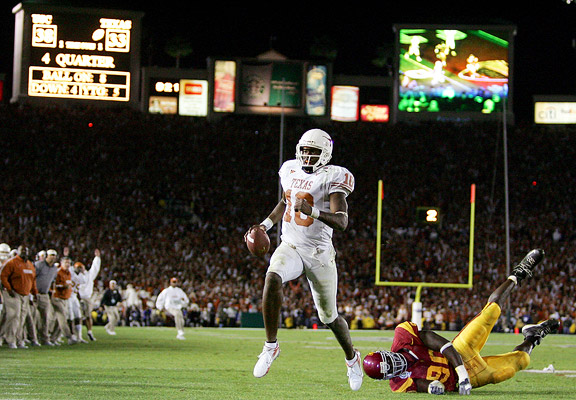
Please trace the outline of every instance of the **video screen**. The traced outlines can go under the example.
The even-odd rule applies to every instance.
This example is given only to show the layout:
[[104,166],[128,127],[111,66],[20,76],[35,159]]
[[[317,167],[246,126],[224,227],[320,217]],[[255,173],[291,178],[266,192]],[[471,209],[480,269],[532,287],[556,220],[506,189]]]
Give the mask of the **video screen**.
[[502,112],[502,101],[509,96],[510,63],[509,54],[513,29],[505,26],[482,29],[461,29],[450,27],[403,27],[396,28],[398,55],[398,73],[397,77],[398,101],[398,112],[422,113],[467,112],[486,114]]

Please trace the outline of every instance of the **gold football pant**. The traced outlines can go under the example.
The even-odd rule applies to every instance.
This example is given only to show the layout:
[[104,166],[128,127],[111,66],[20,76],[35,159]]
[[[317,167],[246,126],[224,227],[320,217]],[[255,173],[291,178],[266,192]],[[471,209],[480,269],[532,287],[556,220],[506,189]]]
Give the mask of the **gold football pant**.
[[473,387],[480,387],[489,384],[495,384],[504,381],[513,377],[517,371],[525,369],[530,364],[530,356],[526,352],[520,351],[516,351],[494,356],[480,357],[480,353],[501,313],[501,309],[497,303],[490,302],[486,304],[482,311],[462,329],[453,341],[454,347],[461,355],[469,375],[471,383]]

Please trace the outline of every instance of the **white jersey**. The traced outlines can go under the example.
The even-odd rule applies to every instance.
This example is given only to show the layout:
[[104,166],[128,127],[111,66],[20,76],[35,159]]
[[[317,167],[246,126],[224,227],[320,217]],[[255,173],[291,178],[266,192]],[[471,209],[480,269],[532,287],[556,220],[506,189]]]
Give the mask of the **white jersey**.
[[86,300],[91,298],[93,293],[94,281],[98,275],[100,270],[101,264],[101,257],[95,256],[90,269],[86,273],[86,282],[79,285],[78,289],[79,295],[81,299],[86,299]]
[[158,310],[167,309],[180,309],[187,306],[189,302],[189,300],[185,292],[181,288],[169,286],[162,291],[158,296],[156,302],[156,307]]
[[333,165],[324,166],[309,174],[303,171],[298,160],[289,160],[284,163],[279,171],[281,184],[286,197],[286,207],[282,222],[282,240],[297,247],[324,247],[332,244],[332,237],[333,229],[321,221],[312,218],[300,212],[296,213],[293,208],[296,198],[304,198],[311,205],[324,212],[330,212],[330,194],[339,192],[347,196],[354,191],[354,177],[346,168]]
[[73,297],[77,299],[78,294],[79,286],[86,283],[87,279],[87,275],[86,272],[81,273],[77,273],[74,267],[69,267],[69,270],[71,274],[71,280],[66,281],[72,288],[72,294],[71,298]]

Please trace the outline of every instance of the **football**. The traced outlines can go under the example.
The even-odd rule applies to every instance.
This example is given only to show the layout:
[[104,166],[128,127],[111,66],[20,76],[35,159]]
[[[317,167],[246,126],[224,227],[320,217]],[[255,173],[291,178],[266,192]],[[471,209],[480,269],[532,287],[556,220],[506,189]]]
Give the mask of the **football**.
[[268,235],[263,229],[255,228],[250,231],[246,236],[246,243],[247,247],[251,254],[260,257],[268,252],[270,247],[270,240]]

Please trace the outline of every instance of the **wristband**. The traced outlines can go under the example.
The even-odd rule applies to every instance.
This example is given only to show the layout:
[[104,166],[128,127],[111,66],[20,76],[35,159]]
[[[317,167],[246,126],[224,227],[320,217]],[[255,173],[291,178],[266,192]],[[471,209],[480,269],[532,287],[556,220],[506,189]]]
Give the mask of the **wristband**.
[[318,219],[320,215],[320,211],[315,207],[311,207],[311,212],[309,216],[314,219]]
[[272,228],[272,227],[274,224],[272,220],[268,217],[263,221],[259,224],[264,226],[266,230],[267,231]]
[[450,347],[454,347],[453,346],[451,342],[448,342],[442,346],[440,350],[441,353],[445,353],[443,352]]
[[455,368],[455,370],[458,375],[459,379],[460,382],[464,380],[469,378],[468,372],[467,371],[464,365],[460,365]]

